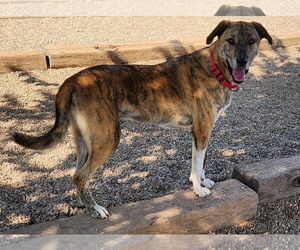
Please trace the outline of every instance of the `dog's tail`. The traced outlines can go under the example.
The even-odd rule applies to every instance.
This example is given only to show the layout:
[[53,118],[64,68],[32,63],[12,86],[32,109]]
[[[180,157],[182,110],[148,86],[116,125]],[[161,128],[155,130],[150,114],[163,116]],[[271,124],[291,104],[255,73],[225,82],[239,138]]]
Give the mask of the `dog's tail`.
[[69,124],[70,117],[70,112],[69,112],[71,104],[72,94],[72,87],[69,83],[64,83],[59,90],[56,96],[56,120],[54,125],[50,131],[43,135],[38,137],[31,136],[19,133],[13,132],[11,133],[14,141],[19,144],[27,148],[34,149],[45,149],[50,147],[57,143],[63,136],[66,132]]

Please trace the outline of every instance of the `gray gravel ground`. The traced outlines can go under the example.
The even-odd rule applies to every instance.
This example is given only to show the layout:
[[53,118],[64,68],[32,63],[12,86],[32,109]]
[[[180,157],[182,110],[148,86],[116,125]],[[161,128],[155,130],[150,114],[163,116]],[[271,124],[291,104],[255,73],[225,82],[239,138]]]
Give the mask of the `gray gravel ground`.
[[134,42],[152,41],[179,40],[184,39],[205,38],[219,22],[224,19],[236,21],[240,20],[261,22],[268,30],[273,35],[289,32],[299,32],[300,24],[300,17],[272,17],[268,16],[260,17],[193,17],[189,16],[171,17],[146,17],[72,17],[50,18],[0,18],[0,30],[2,34],[0,37],[0,51],[23,50],[41,49],[46,46],[59,45],[82,44],[116,44]]
[[[10,140],[8,133],[11,128],[36,134],[47,131],[53,123],[54,113],[54,98],[60,83],[69,76],[80,70],[80,68],[9,73],[0,75],[0,90],[1,94],[0,113],[1,128],[0,141],[0,231],[47,221],[85,212],[69,205],[75,198],[71,179],[76,163],[75,150],[69,133],[63,142],[52,149],[42,152],[26,150],[16,145]],[[299,75],[300,47],[292,47],[287,50],[280,49],[273,53],[264,51],[250,70],[247,83],[241,90],[233,95],[232,104],[216,124],[209,147],[206,169],[207,175],[215,181],[220,181],[230,178],[234,166],[269,159],[285,157],[300,154],[300,134],[299,130],[300,114],[300,98]],[[90,186],[97,201],[102,205],[109,207],[144,199],[148,199],[185,189],[190,189],[191,185],[188,180],[191,162],[191,136],[188,130],[183,129],[165,128],[126,121],[122,123],[122,139],[117,151],[102,170],[96,172]],[[244,224],[217,232],[218,233],[300,233],[300,217],[299,211],[300,195],[270,203],[260,207],[256,218]]]

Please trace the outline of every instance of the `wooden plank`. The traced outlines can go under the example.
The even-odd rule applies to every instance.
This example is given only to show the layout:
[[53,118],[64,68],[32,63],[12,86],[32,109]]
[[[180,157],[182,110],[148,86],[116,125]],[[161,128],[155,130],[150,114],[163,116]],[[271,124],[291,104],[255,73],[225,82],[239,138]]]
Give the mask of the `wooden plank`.
[[166,60],[166,59],[182,55],[193,52],[205,46],[203,40],[196,39],[183,42],[178,41],[160,42],[137,43],[113,45],[88,45],[64,46],[46,47],[47,53],[50,59],[50,67],[53,68],[76,67],[86,67],[104,64],[118,64],[137,63],[141,61]]
[[4,52],[0,52],[0,73],[4,73],[7,72],[25,70],[23,71],[36,69],[45,70],[47,69],[46,57],[45,56],[41,51],[34,50],[32,51],[22,51]]
[[[206,46],[205,40],[201,39],[190,39],[192,40],[151,42],[113,45],[81,45],[59,46],[49,46],[44,49],[45,54],[40,51],[26,51],[0,52],[0,73],[20,70],[47,69],[47,67],[54,68],[77,67],[87,67],[104,64],[121,64],[147,62],[160,60],[161,61],[178,56],[193,52]],[[262,40],[260,50],[268,50],[280,47],[286,47],[300,44],[300,32],[294,32],[274,37],[272,46],[270,46],[266,40]]]
[[[190,39],[192,40],[151,42],[113,45],[80,45],[45,47],[50,58],[50,67],[53,68],[76,67],[86,67],[104,64],[118,64],[135,63],[143,61],[165,60],[169,58],[179,56],[190,53],[207,46],[204,39]],[[269,45],[266,40],[262,40],[260,47],[261,50],[271,50],[278,47],[286,47],[300,44],[300,33],[297,32],[280,35],[273,38],[273,46]]]
[[228,180],[218,184],[211,196],[204,199],[196,198],[192,191],[176,194],[175,193],[174,201],[165,199],[167,198],[158,199],[157,202],[165,202],[163,208],[164,209],[154,208],[151,209],[159,211],[146,215],[146,216],[155,220],[148,226],[126,231],[125,233],[144,234],[155,234],[159,233],[163,234],[167,233],[176,234],[193,234],[204,233],[217,230],[226,227],[240,223],[255,216],[257,209],[258,198],[256,194],[241,183],[234,180]]
[[300,32],[290,32],[292,33],[287,33],[281,34],[277,36],[273,36],[273,44],[271,45],[269,45],[268,41],[264,39],[261,42],[260,46],[260,50],[272,50],[280,47],[285,48],[291,46],[296,46],[300,44]]
[[124,205],[110,209],[112,216],[109,220],[98,220],[86,215],[71,217],[41,224],[34,225],[19,229],[4,232],[10,234],[26,233],[31,234],[72,234],[76,233],[97,234],[101,233],[108,234],[120,233],[133,234],[154,234],[158,233],[165,234],[187,234],[204,233],[240,223],[255,216],[257,210],[258,198],[257,194],[251,189],[237,180],[228,180],[216,184],[210,197],[202,198],[196,197],[192,191],[183,191],[150,200],[141,201]]
[[285,197],[291,196],[300,193],[300,156],[295,156],[290,158],[270,160],[242,166],[238,166],[234,169],[232,177],[237,179],[244,183],[251,188],[257,192],[259,196],[259,203],[264,204]]

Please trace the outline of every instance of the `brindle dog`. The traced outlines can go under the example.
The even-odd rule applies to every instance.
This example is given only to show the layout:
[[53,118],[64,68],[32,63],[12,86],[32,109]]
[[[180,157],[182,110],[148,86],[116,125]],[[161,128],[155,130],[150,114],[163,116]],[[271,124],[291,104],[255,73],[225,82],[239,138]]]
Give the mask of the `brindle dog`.
[[[214,37],[218,36],[217,40],[210,46],[186,55],[171,59],[163,63],[155,65],[103,65],[89,68],[79,72],[66,80],[60,88],[56,97],[56,122],[49,132],[39,137],[34,137],[18,133],[13,133],[14,140],[19,144],[32,149],[46,149],[60,140],[66,132],[69,125],[72,129],[77,150],[77,167],[73,179],[78,193],[79,201],[95,215],[102,218],[108,218],[110,214],[105,208],[97,204],[91,195],[87,187],[88,182],[95,169],[104,164],[116,149],[120,139],[120,119],[124,118],[156,124],[190,128],[193,136],[192,165],[190,180],[193,184],[193,189],[196,195],[203,197],[210,195],[214,182],[205,177],[203,168],[207,146],[209,141],[213,125],[222,111],[230,104],[233,82],[240,84],[245,81],[245,76],[252,61],[257,54],[261,38],[266,38],[271,45],[272,38],[261,24],[254,22],[239,22],[221,21],[207,38],[207,44],[212,44]],[[212,66],[217,67],[217,74],[212,72]],[[230,86],[223,85],[224,78]]]

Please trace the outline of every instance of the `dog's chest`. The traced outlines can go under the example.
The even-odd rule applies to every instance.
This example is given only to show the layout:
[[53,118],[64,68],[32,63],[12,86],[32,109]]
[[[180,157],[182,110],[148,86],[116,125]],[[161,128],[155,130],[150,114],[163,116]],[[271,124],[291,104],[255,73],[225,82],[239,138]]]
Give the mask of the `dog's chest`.
[[220,116],[230,105],[231,101],[231,98],[228,94],[225,99],[223,105],[219,106],[216,113],[215,117],[215,121],[213,122],[216,122]]

